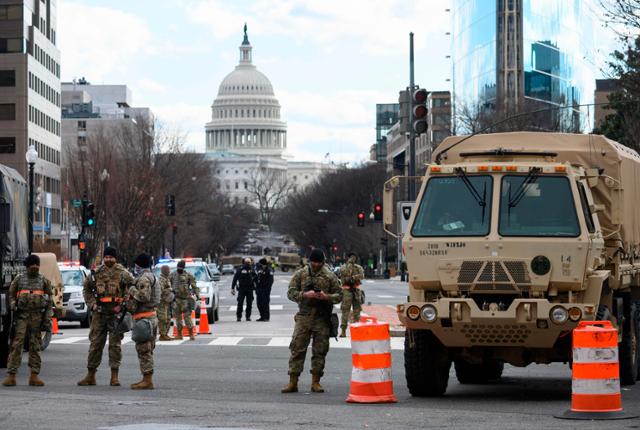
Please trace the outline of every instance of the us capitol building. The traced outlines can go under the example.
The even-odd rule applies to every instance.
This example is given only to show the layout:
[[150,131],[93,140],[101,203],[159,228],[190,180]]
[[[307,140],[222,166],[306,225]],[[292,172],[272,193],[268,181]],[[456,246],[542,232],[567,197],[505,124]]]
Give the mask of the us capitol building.
[[291,192],[297,192],[310,183],[314,182],[323,171],[336,169],[334,164],[298,161],[292,161],[286,156],[287,142],[287,124],[281,118],[281,106],[275,96],[271,81],[252,64],[252,47],[248,39],[247,28],[245,23],[243,41],[239,48],[240,54],[239,65],[221,81],[217,96],[213,103],[211,120],[205,125],[206,137],[206,153],[208,158],[216,162],[216,173],[222,190],[234,201],[255,204],[254,197],[250,192],[253,183],[266,175],[279,183],[286,181],[291,185]]

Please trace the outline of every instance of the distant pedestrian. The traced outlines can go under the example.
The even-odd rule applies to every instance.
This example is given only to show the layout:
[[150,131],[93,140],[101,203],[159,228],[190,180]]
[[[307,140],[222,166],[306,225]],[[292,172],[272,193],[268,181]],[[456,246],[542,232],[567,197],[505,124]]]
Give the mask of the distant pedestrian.
[[232,296],[236,294],[236,287],[238,292],[236,316],[238,322],[241,321],[244,302],[246,299],[246,305],[245,316],[247,321],[251,321],[251,317],[253,298],[253,292],[256,287],[256,274],[252,267],[250,258],[245,258],[241,267],[237,269],[232,280],[231,292]]
[[183,319],[188,330],[190,340],[195,340],[194,328],[194,324],[191,318],[191,311],[195,309],[195,304],[194,295],[199,301],[199,290],[194,276],[185,270],[186,264],[184,260],[177,262],[177,268],[175,272],[171,273],[170,278],[171,286],[175,296],[175,302],[174,315],[176,324],[177,334],[175,338],[179,340],[183,339],[182,329],[183,327]]
[[291,301],[298,303],[299,311],[294,317],[295,326],[290,345],[289,373],[290,381],[280,392],[285,393],[298,392],[298,380],[304,366],[305,359],[309,344],[313,337],[311,365],[312,383],[311,392],[325,392],[319,381],[324,374],[325,358],[329,348],[330,321],[333,305],[339,303],[342,298],[342,291],[339,280],[324,263],[325,259],[324,254],[321,249],[313,249],[309,258],[310,264],[296,271],[293,276],[288,287],[287,296]]
[[270,318],[270,311],[269,307],[270,303],[270,295],[274,279],[273,271],[266,258],[262,258],[259,262],[259,266],[257,276],[256,296],[258,310],[260,314],[260,318],[256,321],[261,321],[268,322]]
[[11,283],[9,291],[9,305],[16,314],[15,333],[12,340],[7,367],[7,375],[1,385],[8,386],[16,386],[16,374],[21,364],[22,352],[26,336],[29,336],[29,355],[28,362],[31,372],[28,384],[32,386],[43,386],[44,382],[38,376],[41,369],[41,330],[50,330],[50,319],[52,315],[52,306],[53,290],[49,280],[39,273],[40,259],[37,255],[31,254],[26,258],[24,263],[27,269],[27,273],[18,275]]
[[87,362],[87,375],[77,384],[81,386],[96,385],[95,375],[102,359],[103,350],[108,336],[109,342],[108,354],[111,371],[110,386],[119,386],[118,373],[122,358],[121,343],[123,336],[117,329],[125,311],[123,304],[128,296],[128,288],[133,284],[134,278],[122,265],[117,263],[117,250],[112,247],[105,247],[103,255],[103,264],[98,267],[92,275],[86,278],[83,287],[83,293],[85,301],[92,313],[91,325],[89,335],[90,344]]
[[[364,271],[362,267],[356,263],[357,257],[354,253],[350,253],[346,264],[342,265],[339,272],[343,291],[343,298],[341,306],[342,316],[340,337],[346,337],[346,330],[349,322],[358,322],[362,308],[362,299],[361,282],[364,277]],[[353,314],[350,313],[353,307]]]

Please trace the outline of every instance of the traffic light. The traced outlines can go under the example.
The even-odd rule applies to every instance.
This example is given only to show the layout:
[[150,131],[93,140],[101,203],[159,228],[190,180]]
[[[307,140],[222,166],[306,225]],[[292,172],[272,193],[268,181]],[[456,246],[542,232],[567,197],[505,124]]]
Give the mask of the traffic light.
[[428,128],[427,119],[428,109],[426,104],[428,96],[428,91],[424,89],[418,89],[413,92],[412,99],[413,121],[413,129],[417,135],[419,135],[426,132]]
[[360,211],[357,215],[357,226],[362,227],[364,227],[365,223],[365,213],[364,211]]
[[383,217],[382,210],[382,204],[378,202],[374,204],[374,220],[377,221],[382,221]]
[[334,254],[337,253],[338,249],[338,246],[334,244],[332,247],[332,250]]
[[165,203],[166,215],[169,216],[175,216],[175,196],[172,194],[167,194],[165,198]]
[[177,232],[177,225],[178,224],[174,223],[173,222],[172,227],[173,232]]
[[85,218],[86,222],[86,226],[90,227],[94,227],[96,222],[95,209],[95,205],[91,202],[87,202],[86,205],[86,216]]
[[84,251],[86,248],[86,243],[84,239],[79,239],[78,242],[78,247],[80,251]]
[[409,119],[410,101],[409,90],[404,90],[399,92],[399,96],[398,100],[399,104],[399,113],[400,133],[404,135],[404,134],[409,132]]

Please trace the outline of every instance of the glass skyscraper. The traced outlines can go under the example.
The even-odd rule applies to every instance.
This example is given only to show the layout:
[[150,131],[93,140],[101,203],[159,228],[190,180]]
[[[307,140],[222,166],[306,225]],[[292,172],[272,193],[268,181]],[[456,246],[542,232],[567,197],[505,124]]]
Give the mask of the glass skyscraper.
[[[489,109],[512,113],[530,110],[592,103],[597,72],[595,57],[595,37],[599,24],[593,0],[454,0],[452,23],[453,84],[456,134],[467,132],[458,118],[464,108],[468,111]],[[564,131],[585,131],[593,128],[593,106],[551,110],[545,113],[549,129],[560,129]]]

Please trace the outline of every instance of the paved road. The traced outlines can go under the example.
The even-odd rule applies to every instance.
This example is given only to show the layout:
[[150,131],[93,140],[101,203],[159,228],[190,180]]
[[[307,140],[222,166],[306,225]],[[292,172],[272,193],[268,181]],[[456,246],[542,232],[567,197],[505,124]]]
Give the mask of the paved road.
[[[109,428],[126,429],[192,429],[201,428],[268,429],[329,428],[344,429],[471,428],[477,429],[640,428],[640,420],[599,423],[564,421],[552,417],[570,407],[570,370],[563,365],[533,366],[522,369],[507,366],[504,378],[498,383],[483,385],[460,385],[452,372],[446,397],[435,399],[412,398],[405,387],[401,339],[393,340],[393,373],[398,404],[354,405],[344,403],[349,391],[351,359],[348,343],[343,339],[333,345],[328,357],[326,374],[322,381],[327,391],[324,395],[309,393],[310,376],[307,372],[303,375],[300,394],[281,395],[279,389],[287,380],[288,343],[292,328],[292,315],[295,308],[286,298],[287,277],[279,275],[274,288],[272,303],[275,307],[270,323],[235,321],[235,313],[230,309],[235,299],[228,294],[230,277],[223,278],[221,320],[213,326],[213,335],[199,336],[195,342],[161,342],[156,349],[156,391],[133,392],[126,385],[139,379],[134,344],[124,344],[124,363],[121,373],[122,387],[108,387],[108,367],[103,363],[98,375],[97,387],[78,387],[74,383],[84,375],[88,343],[85,330],[74,324],[61,324],[64,334],[59,336],[44,354],[43,378],[47,384],[44,388],[26,387],[27,374],[24,364],[19,375],[19,386],[11,389],[0,387],[0,429],[46,428],[85,429]],[[368,300],[375,304],[395,304],[394,298],[403,296],[402,284],[388,281],[378,281],[368,285]],[[640,414],[640,386],[623,390],[623,402],[628,411]]]

